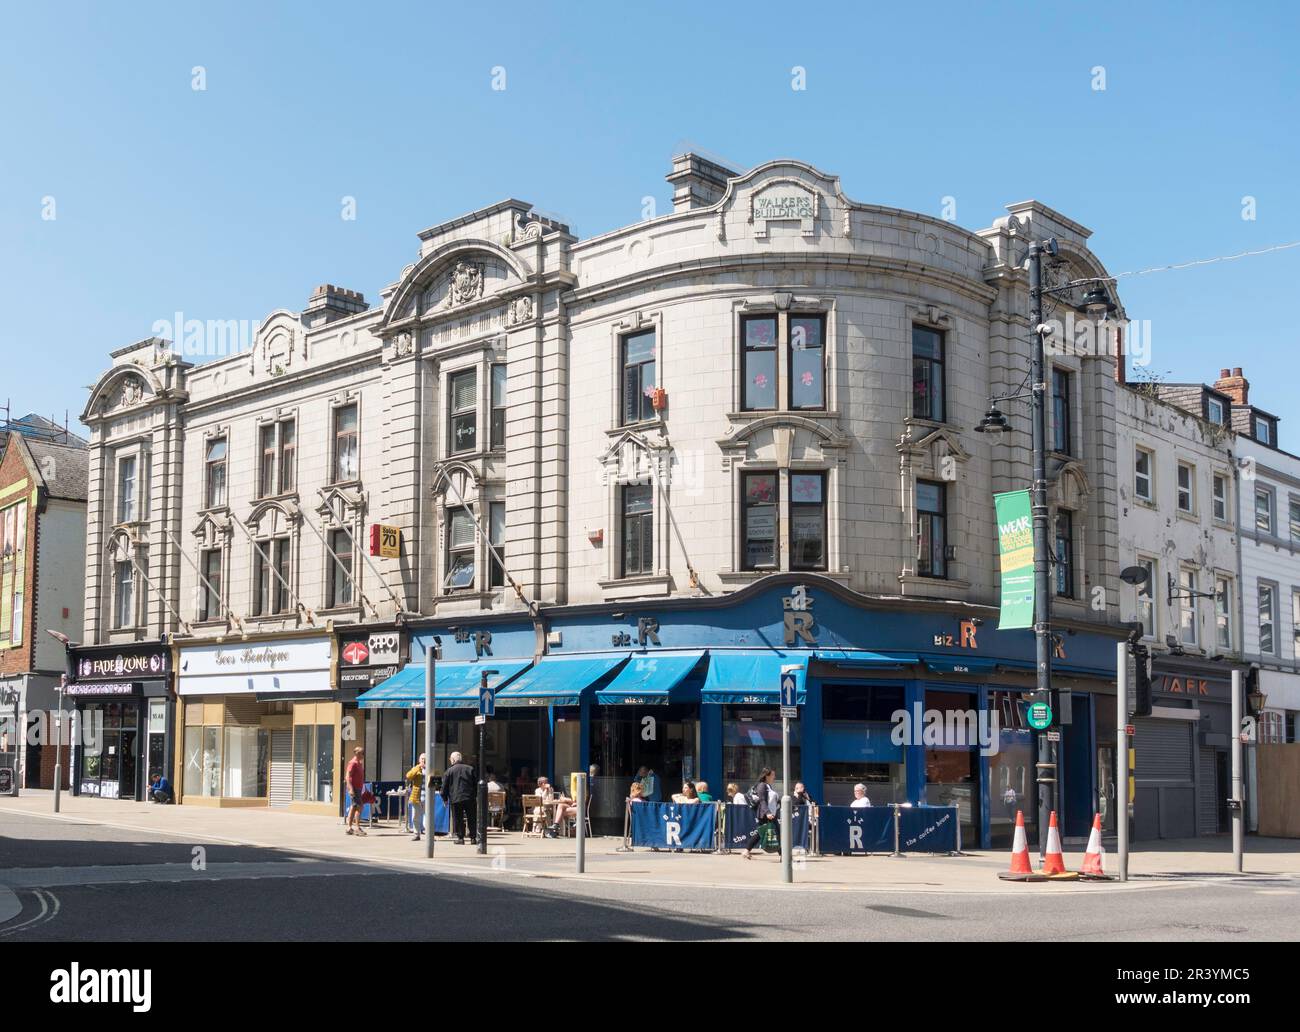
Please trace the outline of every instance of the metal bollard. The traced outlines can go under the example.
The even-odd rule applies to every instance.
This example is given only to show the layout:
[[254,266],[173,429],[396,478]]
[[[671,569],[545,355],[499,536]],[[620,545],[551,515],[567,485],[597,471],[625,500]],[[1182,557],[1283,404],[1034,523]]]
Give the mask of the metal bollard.
[[894,836],[894,847],[893,852],[889,854],[889,858],[904,858],[900,846],[901,839],[900,835],[901,813],[901,809],[899,805],[895,803],[888,804],[893,812]]
[[588,789],[587,780],[588,775],[584,773],[577,773],[576,778],[576,805],[577,809],[576,830],[576,873],[580,874],[585,873],[585,857],[587,806]]

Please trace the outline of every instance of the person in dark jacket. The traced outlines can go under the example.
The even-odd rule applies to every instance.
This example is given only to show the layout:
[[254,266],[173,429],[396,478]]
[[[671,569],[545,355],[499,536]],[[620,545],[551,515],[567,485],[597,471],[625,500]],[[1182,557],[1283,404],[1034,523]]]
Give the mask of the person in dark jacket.
[[465,828],[467,823],[471,842],[476,838],[476,811],[477,777],[473,767],[463,762],[463,756],[458,752],[454,752],[449,756],[450,764],[443,775],[441,793],[443,800],[450,808],[450,828],[455,835],[454,844],[465,844]]
[[755,829],[749,836],[745,844],[743,856],[747,859],[752,859],[752,851],[760,844],[762,828],[766,824],[775,824],[779,813],[780,799],[772,785],[775,773],[771,768],[763,768],[759,780],[752,791],[757,822]]

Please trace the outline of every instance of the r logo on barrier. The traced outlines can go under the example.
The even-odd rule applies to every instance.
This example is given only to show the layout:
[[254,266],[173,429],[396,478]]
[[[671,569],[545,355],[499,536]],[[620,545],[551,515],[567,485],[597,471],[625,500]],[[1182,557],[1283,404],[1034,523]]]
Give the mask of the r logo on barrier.
[[666,845],[671,846],[681,846],[681,826],[679,822],[675,821],[670,821],[666,823]]
[[849,828],[849,845],[851,850],[863,850],[863,830],[861,826],[852,824]]

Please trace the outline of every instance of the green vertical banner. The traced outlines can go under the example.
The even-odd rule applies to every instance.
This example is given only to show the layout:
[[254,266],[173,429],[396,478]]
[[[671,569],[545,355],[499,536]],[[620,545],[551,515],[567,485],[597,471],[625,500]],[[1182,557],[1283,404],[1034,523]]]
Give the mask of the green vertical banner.
[[995,505],[999,547],[1001,578],[1001,609],[999,629],[1032,628],[1034,619],[1034,554],[1030,494],[1028,490],[995,494]]

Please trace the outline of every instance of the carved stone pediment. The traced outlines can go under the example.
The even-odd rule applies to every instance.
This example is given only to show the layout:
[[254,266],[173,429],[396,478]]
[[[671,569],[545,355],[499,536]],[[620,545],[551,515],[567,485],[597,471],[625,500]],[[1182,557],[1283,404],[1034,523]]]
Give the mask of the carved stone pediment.
[[598,459],[602,469],[602,483],[635,483],[649,480],[662,481],[669,475],[672,452],[671,444],[660,430],[641,431],[629,430],[616,436]]
[[284,500],[264,503],[255,507],[246,522],[251,532],[258,537],[275,537],[289,533],[297,527],[301,520],[302,515],[299,506],[291,500]]
[[1086,471],[1081,463],[1076,460],[1058,462],[1049,472],[1049,504],[1073,510],[1081,510],[1086,508],[1091,491],[1091,487]]
[[315,509],[327,526],[346,527],[363,517],[366,509],[366,493],[353,487],[329,487],[319,491],[321,501]]
[[848,440],[834,419],[814,418],[787,413],[778,413],[728,424],[726,435],[716,441],[722,453],[724,471],[734,462],[753,461],[773,462],[780,468],[786,468],[793,462],[845,461]]

